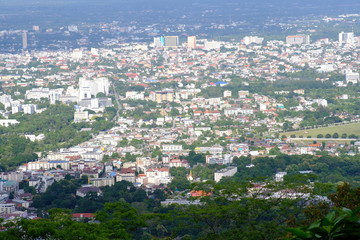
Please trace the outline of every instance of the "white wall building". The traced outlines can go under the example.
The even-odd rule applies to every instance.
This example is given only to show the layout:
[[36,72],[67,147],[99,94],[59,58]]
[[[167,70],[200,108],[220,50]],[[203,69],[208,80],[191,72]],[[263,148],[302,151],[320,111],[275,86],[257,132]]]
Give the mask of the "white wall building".
[[249,44],[255,43],[256,44],[262,44],[262,43],[264,39],[264,38],[259,37],[255,36],[245,36],[243,39],[244,44],[248,45]]
[[162,145],[162,151],[167,152],[179,152],[183,150],[183,149],[182,145]]
[[215,172],[214,175],[214,179],[217,183],[218,182],[222,179],[221,178],[235,175],[235,174],[237,171],[237,167],[228,167],[224,169],[222,169],[220,170]]
[[11,125],[19,124],[20,122],[15,119],[0,119],[0,125],[4,127],[7,127]]

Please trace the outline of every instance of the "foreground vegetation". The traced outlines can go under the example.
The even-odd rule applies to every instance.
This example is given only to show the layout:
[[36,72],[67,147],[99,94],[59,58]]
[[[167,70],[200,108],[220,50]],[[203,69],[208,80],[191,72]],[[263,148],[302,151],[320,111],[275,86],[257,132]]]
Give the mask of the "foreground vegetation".
[[[248,195],[248,190],[251,185],[245,183],[229,184],[215,184],[208,182],[192,186],[196,189],[210,192],[211,196],[203,197],[200,205],[173,205],[166,207],[160,206],[160,200],[157,194],[150,194],[151,197],[146,197],[145,208],[140,207],[133,199],[125,199],[126,192],[120,190],[120,200],[106,203],[95,212],[95,219],[84,219],[80,221],[74,221],[71,217],[69,209],[63,209],[55,208],[48,211],[44,218],[33,220],[24,219],[8,222],[2,224],[6,231],[0,232],[0,239],[124,239],[263,239],[316,239],[320,236],[324,239],[358,239],[360,235],[360,230],[358,210],[360,206],[360,188],[352,189],[348,184],[340,185],[335,193],[328,195],[336,207],[331,206],[328,202],[320,202],[311,197],[307,202],[302,198],[293,199],[280,197],[266,199],[261,191],[252,196]],[[293,182],[286,185],[278,184],[266,187],[269,190],[278,190],[286,186],[305,190],[304,185]],[[126,186],[125,182],[118,183],[113,192],[115,194],[120,186]],[[93,196],[88,196],[83,199],[95,198]],[[163,192],[164,196],[168,193]]]

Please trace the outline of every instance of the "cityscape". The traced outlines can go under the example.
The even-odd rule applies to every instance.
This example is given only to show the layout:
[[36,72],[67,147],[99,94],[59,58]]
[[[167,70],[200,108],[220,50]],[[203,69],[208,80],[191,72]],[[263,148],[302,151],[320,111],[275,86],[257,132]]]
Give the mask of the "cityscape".
[[[290,11],[282,0],[249,3],[202,1],[174,3],[175,9],[159,0],[149,7],[146,2],[122,4],[107,0],[103,8],[90,1],[88,6],[81,0],[70,3],[61,0],[57,7],[46,1],[40,6],[15,3],[0,3],[5,9],[0,11],[0,195],[1,239],[293,239],[359,239],[360,183],[360,33],[359,3],[351,0],[325,7],[316,1],[303,7],[295,0]],[[105,17],[101,14],[107,4],[115,4]],[[72,12],[79,6],[83,7],[78,16]],[[50,13],[59,11],[53,18],[46,16]],[[169,19],[159,19],[159,12]],[[55,24],[57,16],[65,17]]]

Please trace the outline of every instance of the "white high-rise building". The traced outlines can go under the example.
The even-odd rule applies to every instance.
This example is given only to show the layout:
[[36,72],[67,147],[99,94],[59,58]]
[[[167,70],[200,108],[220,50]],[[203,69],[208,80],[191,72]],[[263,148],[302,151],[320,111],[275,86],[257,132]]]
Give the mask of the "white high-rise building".
[[22,47],[23,49],[27,49],[28,45],[27,34],[27,32],[23,32],[22,35]]
[[154,47],[156,48],[160,48],[164,47],[165,42],[164,37],[160,36],[162,37],[154,37]]
[[37,109],[37,105],[31,104],[25,104],[27,105],[23,105],[23,108],[24,114],[33,114],[35,113]]
[[352,32],[343,32],[339,33],[339,46],[346,45],[347,45],[351,46],[355,44],[355,40],[354,33]]
[[187,47],[192,49],[196,48],[196,36],[188,36],[187,41]]
[[109,90],[110,84],[108,79],[104,77],[95,79],[91,80],[88,80],[84,78],[80,78],[79,81],[79,100],[90,98],[93,96],[95,96],[100,92],[106,94],[104,95],[109,95]]

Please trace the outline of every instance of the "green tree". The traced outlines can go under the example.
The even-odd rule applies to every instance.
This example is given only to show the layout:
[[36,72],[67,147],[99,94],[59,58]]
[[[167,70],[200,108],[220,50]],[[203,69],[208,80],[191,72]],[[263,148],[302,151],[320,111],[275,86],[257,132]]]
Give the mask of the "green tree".
[[309,226],[297,228],[289,229],[289,231],[295,236],[291,239],[339,239],[339,240],[346,239],[360,239],[360,225],[359,218],[357,215],[359,211],[353,211],[349,209],[343,208],[341,209],[337,209],[331,212],[321,219],[316,221]]

